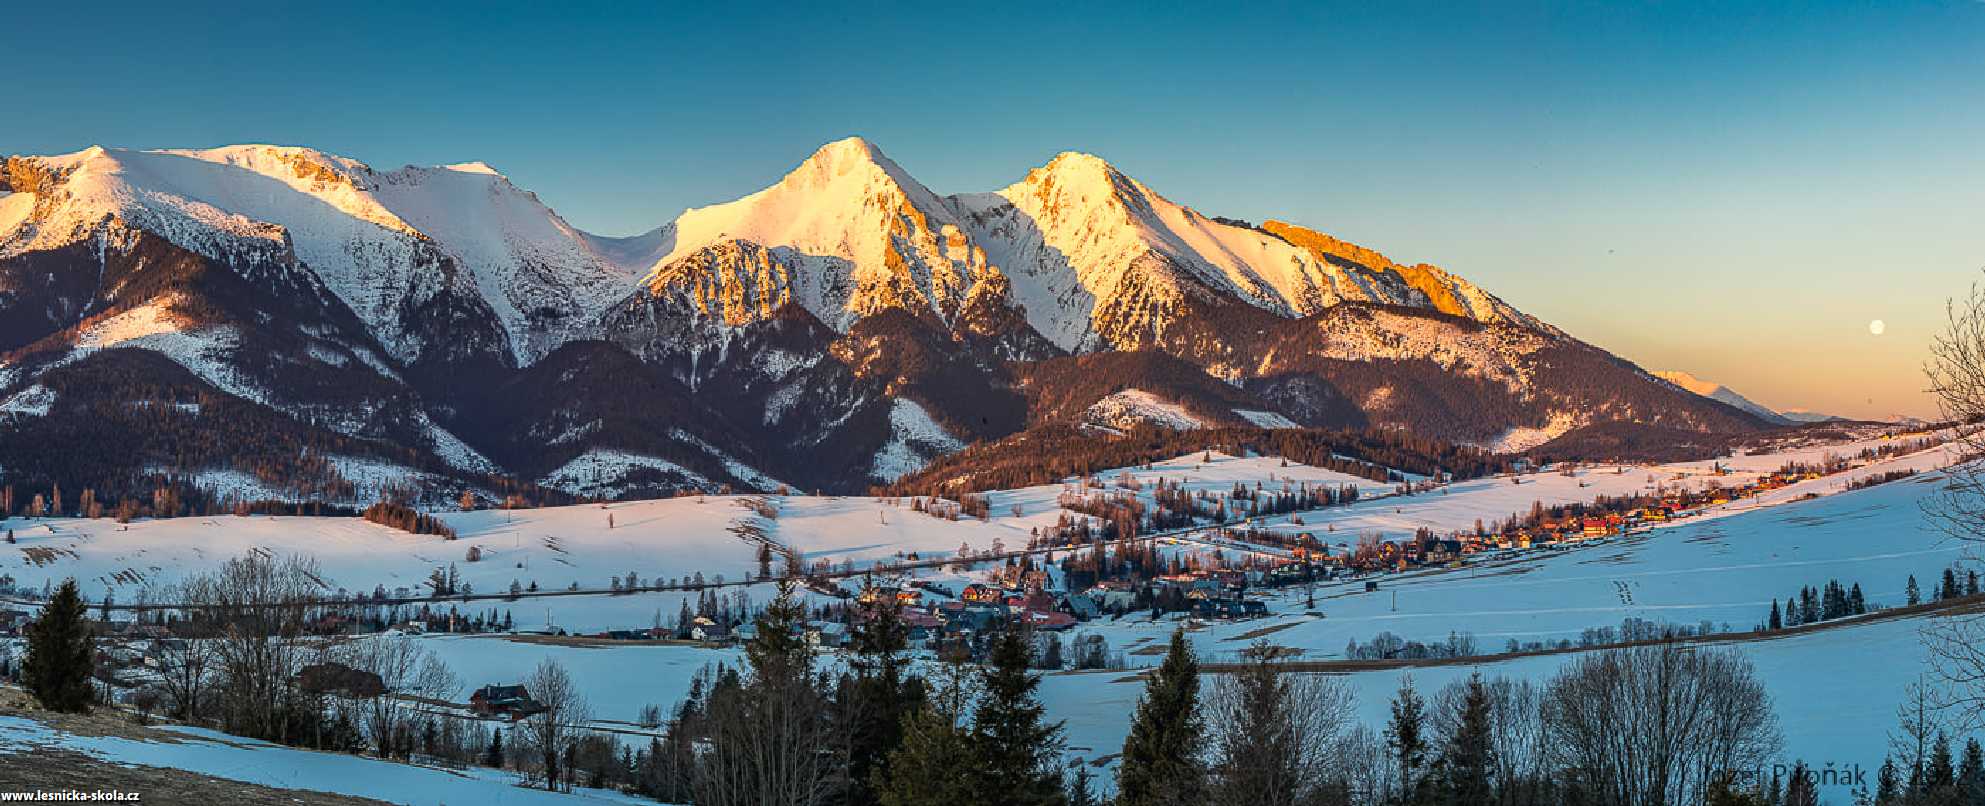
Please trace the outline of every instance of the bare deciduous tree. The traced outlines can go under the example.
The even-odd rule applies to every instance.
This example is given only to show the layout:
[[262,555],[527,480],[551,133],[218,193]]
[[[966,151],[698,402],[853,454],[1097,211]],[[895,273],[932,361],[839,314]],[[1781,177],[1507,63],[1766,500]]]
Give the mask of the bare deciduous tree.
[[200,717],[201,698],[206,694],[211,677],[212,641],[194,638],[164,640],[156,651],[162,687],[173,718],[188,721],[197,721]]
[[1369,725],[1359,723],[1348,731],[1331,754],[1339,768],[1335,773],[1357,798],[1356,802],[1376,804],[1391,803],[1397,796],[1399,783],[1393,760],[1388,752],[1385,739]]
[[1492,742],[1495,774],[1500,802],[1507,804],[1546,802],[1549,793],[1545,790],[1549,777],[1544,729],[1540,717],[1542,692],[1529,681],[1498,678],[1488,681],[1492,712]]
[[300,640],[309,609],[323,585],[316,560],[295,556],[279,560],[257,553],[226,561],[214,574],[194,578],[185,585],[185,601],[195,608],[195,615],[219,633],[211,643],[212,659],[221,685],[223,716],[230,731],[280,741],[290,740],[281,710],[295,695],[295,679],[311,650]]
[[347,667],[378,676],[384,690],[374,696],[364,697],[360,707],[362,720],[381,758],[391,755],[391,743],[425,701],[447,700],[460,690],[460,681],[441,659],[414,638],[406,636],[380,636],[349,644],[336,658]]
[[[1967,297],[1948,303],[1946,331],[1934,338],[1925,371],[1931,392],[1937,397],[1941,418],[1955,425],[1951,450],[1955,455],[1940,494],[1925,501],[1923,508],[1928,519],[1951,537],[1969,544],[1966,561],[1977,564],[1985,555],[1985,481],[1985,393],[1985,288],[1974,285]],[[1943,684],[1934,693],[1939,708],[1949,710],[1961,727],[1985,727],[1985,614],[1957,613],[1938,616],[1922,629],[1931,660],[1930,665]]]
[[564,752],[577,738],[581,726],[589,717],[589,708],[577,685],[562,666],[555,661],[547,659],[540,662],[525,684],[526,689],[542,710],[523,721],[521,732],[537,751],[547,789],[558,789],[560,778],[560,760]]
[[1649,806],[1701,802],[1710,784],[1740,771],[1757,769],[1779,749],[1781,739],[1768,695],[1749,662],[1734,651],[1706,649],[1671,643],[1584,655],[1566,665],[1549,685],[1542,702],[1546,754],[1597,802],[1625,806]]
[[1940,713],[1937,706],[1938,699],[1923,681],[1909,683],[1905,690],[1904,700],[1897,706],[1897,727],[1888,736],[1890,752],[1908,774],[1909,780],[1923,781],[1935,746],[1942,738],[1945,728],[1940,722]]

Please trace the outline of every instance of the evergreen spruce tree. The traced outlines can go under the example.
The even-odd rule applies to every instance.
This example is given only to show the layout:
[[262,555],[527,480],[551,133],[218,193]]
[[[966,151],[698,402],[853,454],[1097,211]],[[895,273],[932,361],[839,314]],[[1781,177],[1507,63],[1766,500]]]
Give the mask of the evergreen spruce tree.
[[1741,791],[1735,788],[1729,775],[1713,781],[1705,794],[1704,806],[1774,806],[1758,791],[1747,792]]
[[745,645],[745,675],[726,678],[721,673],[706,710],[712,731],[708,751],[701,753],[694,802],[719,804],[812,803],[845,789],[846,737],[830,721],[833,715],[822,679],[814,674],[814,652],[800,631],[808,613],[795,578],[780,581],[776,597],[755,618],[756,635]]
[[1062,748],[1061,723],[1045,724],[1044,710],[1036,694],[1040,677],[1029,672],[1030,653],[1027,639],[1018,629],[1008,629],[994,640],[990,658],[991,666],[984,674],[971,733],[975,751],[981,756],[987,777],[980,786],[976,802],[1012,806],[1058,806],[1066,800],[1058,761]]
[[1948,739],[1940,733],[1933,744],[1931,757],[1925,775],[1924,786],[1926,791],[1934,795],[1953,786],[1955,782],[1955,770]]
[[1884,762],[1878,772],[1876,786],[1873,801],[1876,806],[1886,806],[1897,802],[1901,794],[1897,770],[1893,756],[1885,756]]
[[505,766],[505,753],[502,741],[502,729],[500,726],[493,732],[491,742],[483,756],[483,765],[491,768],[500,769]]
[[1156,804],[1192,804],[1204,802],[1206,778],[1202,757],[1204,722],[1200,712],[1198,664],[1181,630],[1175,630],[1165,660],[1147,682],[1124,744],[1118,774],[1118,806],[1152,806]]
[[1867,611],[1865,597],[1857,581],[1852,586],[1849,593],[1849,604],[1850,612],[1854,615],[1864,615]]
[[44,708],[52,711],[78,713],[88,709],[93,693],[91,682],[94,659],[92,632],[75,580],[64,580],[27,632],[27,653],[22,665],[23,685]]
[[801,630],[806,614],[805,603],[794,594],[791,584],[782,584],[778,595],[754,620],[755,636],[745,644],[745,659],[754,679],[760,681],[783,681],[810,673],[812,656]]
[[1914,576],[1909,575],[1905,591],[1906,593],[1906,604],[1910,606],[1914,606],[1921,603],[1920,589]]
[[1074,769],[1069,785],[1069,806],[1100,806],[1093,789],[1092,776],[1087,765],[1078,761],[1073,765]]
[[1493,740],[1492,705],[1488,688],[1478,674],[1470,677],[1464,690],[1461,712],[1445,754],[1445,770],[1447,777],[1447,793],[1452,803],[1469,804],[1486,804],[1492,801],[1492,774],[1496,767]]
[[1391,717],[1386,731],[1387,747],[1391,751],[1401,798],[1407,802],[1418,802],[1421,798],[1422,772],[1426,759],[1427,745],[1424,733],[1424,701],[1414,688],[1411,679],[1406,678],[1391,703]]
[[1958,801],[1965,804],[1978,804],[1985,803],[1985,748],[1981,748],[1980,742],[1974,737],[1967,740],[1957,770]]
[[1775,801],[1785,806],[1818,806],[1818,794],[1813,772],[1807,766],[1803,760],[1797,760],[1787,780],[1782,800]]
[[867,605],[851,636],[850,668],[854,675],[844,686],[840,711],[849,722],[849,799],[858,802],[873,802],[877,796],[872,787],[889,756],[902,744],[907,718],[921,707],[925,696],[923,680],[906,673],[907,662],[902,653],[907,647],[908,628],[901,618],[901,607],[892,591],[885,591],[874,603]]
[[967,696],[961,666],[951,665],[938,673],[939,681],[929,698],[905,719],[902,742],[875,771],[870,785],[882,806],[955,806],[980,800],[987,775],[980,769],[984,760],[973,745],[971,733],[960,726]]
[[1768,620],[1768,629],[1772,631],[1778,631],[1784,627],[1778,600],[1774,599],[1771,608]]

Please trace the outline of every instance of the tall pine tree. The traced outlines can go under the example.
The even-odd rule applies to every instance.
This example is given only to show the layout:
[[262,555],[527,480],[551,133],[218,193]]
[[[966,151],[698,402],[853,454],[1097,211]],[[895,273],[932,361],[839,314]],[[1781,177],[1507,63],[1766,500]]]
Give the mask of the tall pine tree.
[[1486,804],[1492,800],[1492,774],[1496,766],[1493,742],[1492,706],[1488,687],[1477,674],[1470,677],[1464,687],[1460,713],[1445,753],[1447,793],[1451,802],[1463,804]]
[[1079,761],[1072,765],[1074,769],[1069,784],[1069,806],[1099,806],[1092,785],[1092,776],[1087,765]]
[[1061,724],[1044,722],[1044,709],[1036,694],[1040,677],[1029,672],[1030,651],[1027,637],[1018,629],[1008,629],[994,640],[990,659],[991,665],[984,675],[972,730],[973,744],[983,759],[985,777],[976,802],[1000,806],[1058,806],[1066,801],[1059,762],[1062,744]]
[[1427,743],[1424,734],[1425,720],[1424,701],[1414,688],[1411,679],[1406,678],[1391,704],[1391,717],[1386,731],[1387,747],[1391,751],[1401,799],[1405,802],[1418,802],[1422,800],[1423,769],[1426,763]]
[[1957,768],[1957,782],[1959,802],[1967,804],[1978,804],[1985,803],[1985,748],[1981,748],[1980,742],[1975,738],[1968,738]]
[[1876,787],[1873,798],[1874,803],[1881,806],[1894,803],[1901,794],[1899,776],[1893,755],[1887,755],[1878,772]]
[[22,665],[23,682],[28,690],[45,709],[60,712],[82,712],[88,709],[93,693],[91,682],[94,660],[92,632],[75,580],[69,579],[63,582],[27,632],[27,653]]
[[907,627],[900,615],[901,608],[893,591],[886,591],[865,607],[852,635],[849,662],[853,677],[845,682],[837,704],[849,728],[849,799],[854,802],[873,802],[877,796],[872,787],[889,755],[902,744],[907,718],[921,707],[924,697],[924,681],[906,672]]
[[1120,806],[1157,806],[1161,804],[1197,804],[1205,801],[1206,772],[1201,758],[1205,723],[1200,710],[1198,664],[1181,630],[1175,630],[1165,660],[1147,682],[1122,751],[1116,803]]
[[1955,770],[1948,739],[1940,733],[1933,744],[1931,756],[1925,775],[1924,785],[1926,789],[1934,793],[1952,787],[1955,782]]
[[502,741],[502,729],[500,725],[492,734],[491,742],[484,752],[482,762],[484,766],[496,769],[502,769],[505,765],[505,753]]
[[1789,774],[1782,799],[1778,801],[1784,806],[1818,806],[1818,796],[1814,772],[1802,760],[1798,760]]
[[980,800],[986,776],[979,767],[985,761],[974,746],[972,734],[960,726],[966,701],[963,670],[955,664],[937,673],[931,695],[905,719],[902,740],[873,775],[871,786],[882,806],[955,806]]

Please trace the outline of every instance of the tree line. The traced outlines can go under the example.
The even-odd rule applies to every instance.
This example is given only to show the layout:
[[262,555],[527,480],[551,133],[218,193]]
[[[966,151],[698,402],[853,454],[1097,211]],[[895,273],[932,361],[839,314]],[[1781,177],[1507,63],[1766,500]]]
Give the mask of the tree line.
[[[248,556],[188,584],[204,606],[210,637],[169,646],[160,658],[167,713],[245,735],[306,746],[404,759],[420,753],[518,770],[545,788],[609,787],[674,803],[731,804],[1045,805],[1234,803],[1419,806],[1454,804],[1811,804],[1817,775],[1800,765],[1787,781],[1751,775],[1775,758],[1782,741],[1764,684],[1738,652],[1670,643],[1580,654],[1543,682],[1474,675],[1426,694],[1404,677],[1379,725],[1359,723],[1350,690],[1336,678],[1290,671],[1284,651],[1263,642],[1250,648],[1236,667],[1207,675],[1182,631],[1174,633],[1162,662],[1147,674],[1111,779],[1097,757],[1067,760],[1064,730],[1044,708],[1034,667],[1039,644],[1022,629],[1002,632],[981,666],[952,655],[929,665],[910,662],[898,606],[888,597],[864,606],[845,664],[823,665],[800,631],[807,613],[790,582],[760,614],[740,665],[707,668],[672,712],[650,707],[640,721],[658,730],[646,747],[625,748],[586,730],[590,712],[576,682],[554,662],[542,663],[525,684],[543,710],[495,733],[406,707],[402,696],[446,700],[459,692],[459,680],[414,638],[388,637],[332,645],[296,640],[314,573],[307,563]],[[89,708],[92,653],[88,612],[72,581],[60,587],[30,629],[23,677],[30,692],[52,710]],[[1905,707],[1897,748],[1881,772],[1873,803],[1963,804],[1982,778],[1975,740],[1955,759],[1947,735]]]
[[1397,429],[1360,431],[1319,429],[1211,428],[1184,431],[1155,427],[1139,427],[1117,434],[1099,433],[1071,426],[1054,425],[1037,428],[997,442],[975,444],[962,451],[939,458],[920,471],[891,484],[875,488],[872,494],[884,496],[945,495],[1052,484],[1070,477],[1085,477],[1107,470],[1136,466],[1206,451],[1219,451],[1237,456],[1268,455],[1382,482],[1399,482],[1401,472],[1429,476],[1441,474],[1461,480],[1507,471],[1505,460],[1479,448],[1418,437]]

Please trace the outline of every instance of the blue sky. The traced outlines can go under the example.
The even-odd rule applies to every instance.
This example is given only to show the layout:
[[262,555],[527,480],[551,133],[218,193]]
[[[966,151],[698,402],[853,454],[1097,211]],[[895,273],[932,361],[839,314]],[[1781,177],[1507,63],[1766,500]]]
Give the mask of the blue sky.
[[586,229],[619,234],[649,229],[689,206],[727,200],[766,186],[822,142],[860,133],[939,193],[998,189],[1063,149],[1096,152],[1176,201],[1222,216],[1290,219],[1410,260],[1440,263],[1575,334],[1654,369],[1685,368],[1770,404],[1869,416],[1929,412],[1918,369],[1947,297],[1965,290],[1985,262],[1985,3],[1945,2],[1738,4],[1301,4],[1219,8],[1207,3],[718,6],[339,4],[304,11],[281,4],[39,4],[7,11],[10,55],[0,153],[60,153],[92,145],[185,148],[251,141],[308,145],[382,166],[486,160]]

